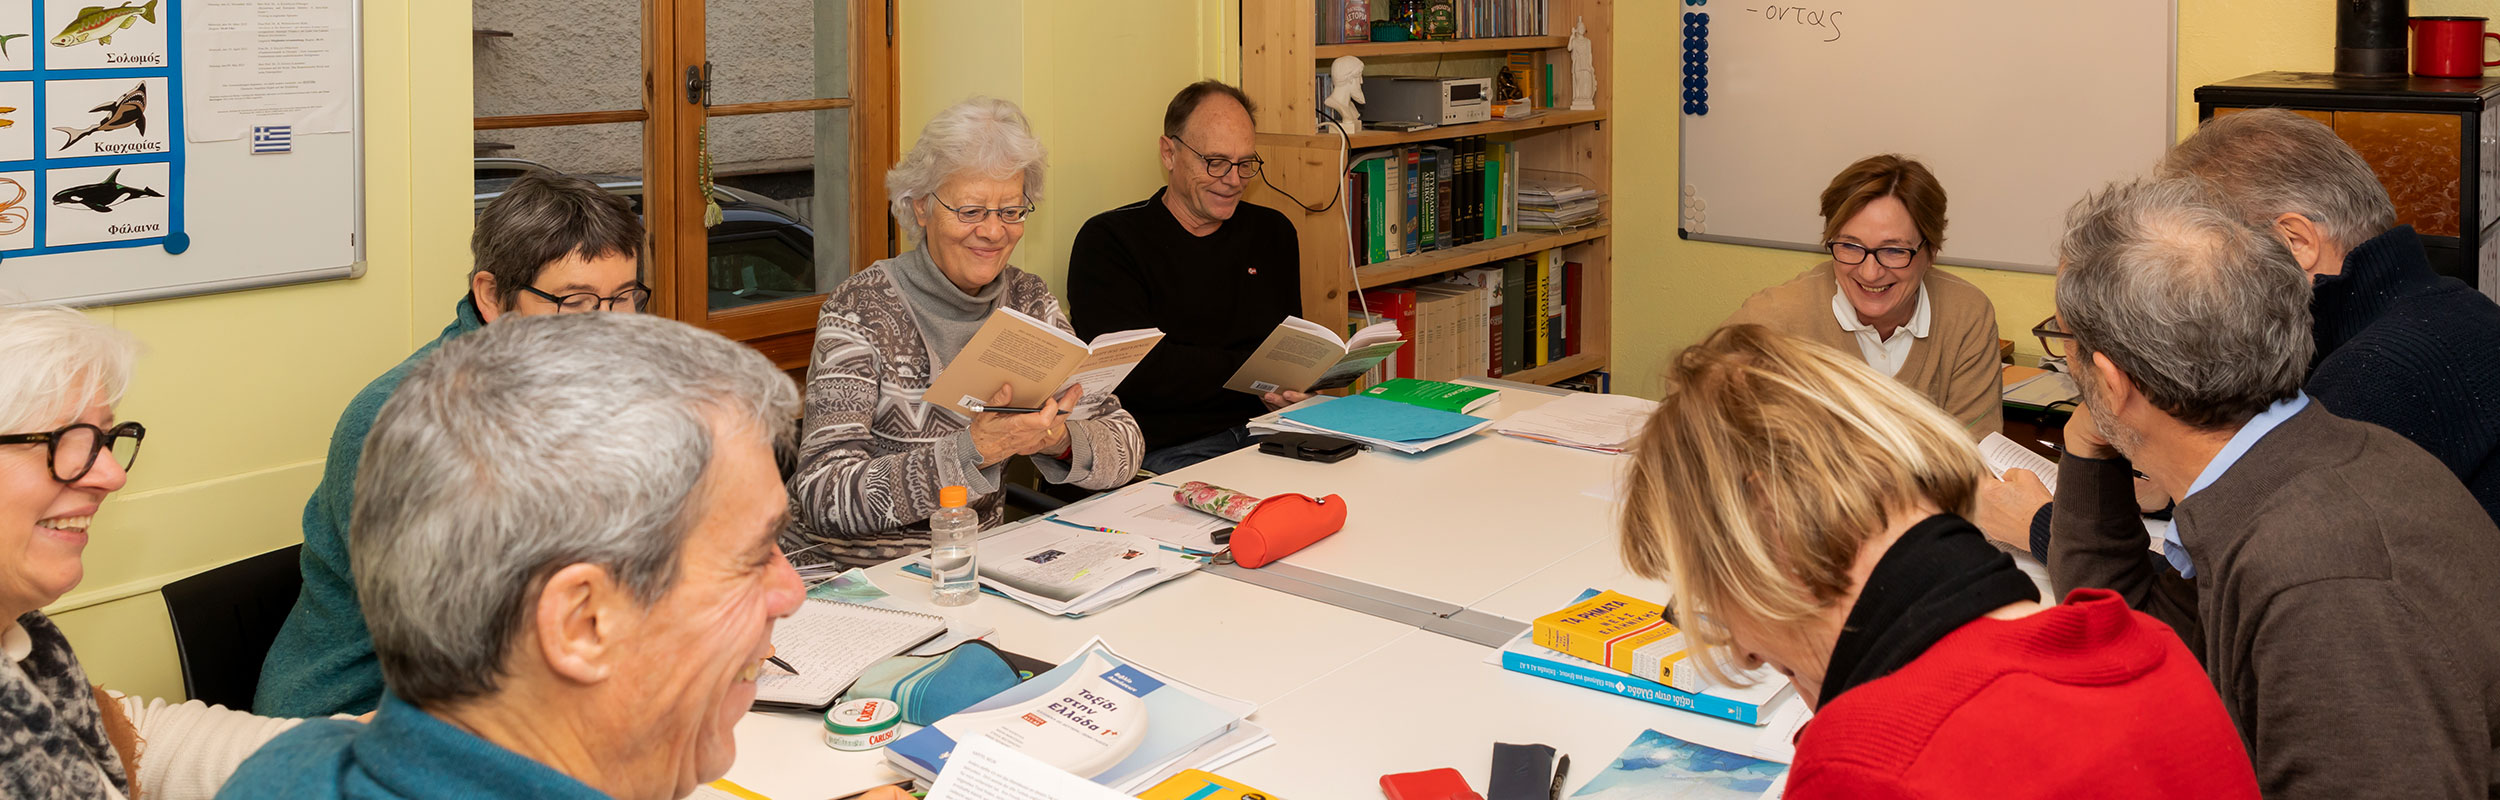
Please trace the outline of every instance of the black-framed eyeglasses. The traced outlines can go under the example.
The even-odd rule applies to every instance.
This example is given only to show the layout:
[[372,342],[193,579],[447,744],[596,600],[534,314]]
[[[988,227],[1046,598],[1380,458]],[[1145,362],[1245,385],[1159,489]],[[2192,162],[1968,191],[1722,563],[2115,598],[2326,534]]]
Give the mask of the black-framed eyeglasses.
[[2034,326],[2031,331],[2039,340],[2045,353],[2052,358],[2066,358],[2072,349],[2069,343],[2075,340],[2074,334],[2065,329],[2059,316],[2053,315]]
[[1205,155],[1176,136],[1166,136],[1171,140],[1181,145],[1202,162],[1209,178],[1221,179],[1238,168],[1243,180],[1257,179],[1264,164],[1264,160],[1256,156],[1237,161]]
[[1921,247],[1887,247],[1869,248],[1853,242],[1832,241],[1825,244],[1836,263],[1852,266],[1863,264],[1871,252],[1880,266],[1891,269],[1901,269],[1909,267]]
[[995,208],[976,206],[957,207],[948,204],[942,199],[932,194],[931,199],[953,214],[960,223],[967,225],[976,225],[994,213],[1003,224],[1021,224],[1037,207],[1032,204]]
[[604,297],[592,292],[582,292],[558,296],[525,284],[521,287],[530,294],[557,306],[560,313],[578,313],[596,310],[620,310],[640,312],[653,292],[646,286],[637,284],[615,295]]
[[99,454],[110,449],[116,462],[125,472],[133,466],[146,431],[144,426],[135,421],[122,423],[108,430],[86,423],[75,423],[47,432],[0,435],[0,445],[43,444],[47,446],[47,460],[53,477],[63,483],[74,483],[90,473]]

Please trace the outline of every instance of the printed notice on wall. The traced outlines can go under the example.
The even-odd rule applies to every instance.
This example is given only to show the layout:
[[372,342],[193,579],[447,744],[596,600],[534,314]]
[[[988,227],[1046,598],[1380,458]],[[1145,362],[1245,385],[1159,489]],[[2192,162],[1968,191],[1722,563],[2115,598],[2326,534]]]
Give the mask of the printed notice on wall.
[[188,139],[199,142],[232,140],[249,136],[255,127],[289,125],[296,135],[348,131],[353,124],[354,35],[351,0],[191,0],[184,30],[189,50],[184,75],[188,83]]

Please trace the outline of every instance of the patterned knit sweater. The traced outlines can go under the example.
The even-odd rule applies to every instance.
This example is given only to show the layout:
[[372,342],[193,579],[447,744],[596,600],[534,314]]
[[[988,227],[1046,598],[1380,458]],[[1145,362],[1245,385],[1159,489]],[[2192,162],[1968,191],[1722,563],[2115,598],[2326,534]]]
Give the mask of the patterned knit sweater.
[[[983,468],[963,417],[923,401],[923,394],[951,353],[937,354],[923,338],[892,269],[934,269],[917,251],[879,262],[837,285],[820,313],[807,384],[797,468],[789,482],[794,504],[791,549],[819,544],[829,558],[855,567],[879,563],[928,547],[927,519],[936,511],[938,489],[948,485],[966,485],[985,529],[1003,519],[1000,479],[1004,462]],[[1066,423],[1073,452],[1068,460],[1030,456],[1045,480],[1096,490],[1120,486],[1133,477],[1143,449],[1139,426],[1111,392],[1088,391]],[[1064,330],[1073,329],[1042,279],[1009,266],[995,280],[1008,282],[999,302]]]

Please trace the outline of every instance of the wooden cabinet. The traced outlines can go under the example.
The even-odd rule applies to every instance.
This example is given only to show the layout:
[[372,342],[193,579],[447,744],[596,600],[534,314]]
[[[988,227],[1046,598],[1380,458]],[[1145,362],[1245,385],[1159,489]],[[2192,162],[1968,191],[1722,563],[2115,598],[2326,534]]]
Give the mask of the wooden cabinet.
[[2399,224],[2413,225],[2422,236],[2430,259],[2441,274],[2457,278],[2500,298],[2500,206],[2500,101],[2500,79],[2394,78],[2348,78],[2325,73],[2266,72],[2201,87],[2195,91],[2201,118],[2207,119],[2251,108],[2280,107],[2327,124],[2368,161],[2391,197]]
[[[1580,354],[1503,378],[1546,384],[1608,366],[1611,340],[1611,221],[1563,233],[1520,233],[1354,268],[1345,202],[1327,203],[1343,186],[1349,154],[1395,145],[1482,136],[1515,144],[1523,168],[1577,173],[1592,189],[1611,195],[1611,135],[1605,124],[1612,105],[1612,0],[1548,0],[1548,35],[1427,41],[1317,45],[1315,0],[1244,0],[1242,7],[1242,88],[1261,105],[1256,121],[1260,149],[1274,187],[1309,202],[1308,207],[1254,181],[1249,197],[1292,218],[1300,238],[1304,317],[1342,331],[1350,293],[1485,265],[1555,247],[1584,267],[1580,306],[1568,312],[1579,315]],[[1370,74],[1492,75],[1510,50],[1541,51],[1555,78],[1554,97],[1565,107],[1571,94],[1567,38],[1575,20],[1584,20],[1597,76],[1594,110],[1549,109],[1533,118],[1445,126],[1412,132],[1364,131],[1342,140],[1336,132],[1316,133],[1316,75],[1342,54],[1365,59]]]

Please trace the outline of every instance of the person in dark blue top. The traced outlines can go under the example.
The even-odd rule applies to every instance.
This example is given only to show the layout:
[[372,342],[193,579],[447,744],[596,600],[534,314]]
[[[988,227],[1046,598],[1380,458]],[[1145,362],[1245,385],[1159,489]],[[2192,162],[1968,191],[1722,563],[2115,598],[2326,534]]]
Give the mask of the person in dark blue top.
[[[2303,390],[2336,416],[2377,425],[2398,433],[2436,457],[2465,485],[2488,515],[2500,523],[2500,305],[2463,282],[2436,274],[2412,225],[2397,225],[2390,197],[2366,161],[2323,124],[2282,109],[2241,111],[2212,120],[2164,157],[2162,172],[2204,178],[2235,202],[2250,224],[2269,230],[2285,243],[2313,283],[2312,328],[2316,349]],[[2050,513],[2047,492],[2023,475],[1983,483],[1981,522],[1991,536],[2045,555]]]
[[[312,720],[262,746],[222,787],[219,798],[679,798],[724,775],[736,758],[735,726],[750,708],[772,647],[772,626],[799,608],[805,589],[777,543],[791,513],[775,456],[792,448],[798,391],[763,355],[723,336],[657,317],[621,313],[513,317],[450,341],[413,369],[373,422],[355,489],[349,548],[358,592],[386,689],[372,723]],[[901,791],[886,786],[865,798],[903,800]]]

